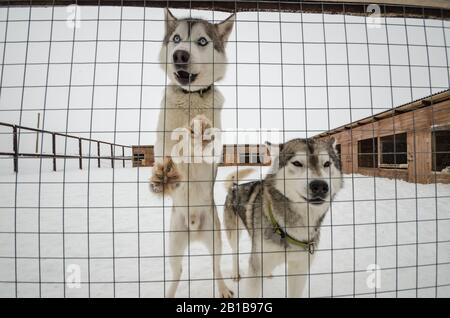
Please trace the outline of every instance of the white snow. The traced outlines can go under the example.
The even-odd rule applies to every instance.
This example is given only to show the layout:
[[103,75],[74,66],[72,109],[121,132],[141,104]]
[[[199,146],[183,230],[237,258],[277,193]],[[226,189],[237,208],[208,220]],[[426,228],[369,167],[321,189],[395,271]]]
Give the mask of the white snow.
[[[21,171],[17,176],[4,163],[0,172],[0,297],[15,297],[17,273],[17,296],[22,297],[64,297],[64,279],[73,277],[73,265],[79,266],[82,282],[80,288],[65,288],[65,297],[163,297],[165,280],[170,280],[171,275],[164,249],[168,234],[164,237],[163,230],[167,230],[170,219],[170,200],[165,202],[149,193],[146,181],[150,173],[148,168],[87,169],[81,171],[73,168],[54,172],[44,169],[39,179],[39,169]],[[303,295],[312,297],[345,296],[374,297],[374,289],[369,288],[366,281],[371,274],[366,270],[370,264],[378,264],[381,269],[381,284],[377,290],[377,297],[408,296],[450,296],[450,184],[417,185],[400,181],[346,174],[344,188],[338,195],[324,223],[317,257],[311,268],[311,291]],[[201,244],[191,244],[188,257],[184,257],[184,270],[177,296],[213,297],[212,260]],[[273,274],[273,278],[264,278],[264,296],[269,297],[285,297],[285,269],[281,266]],[[220,218],[225,195],[221,181],[232,168],[220,168],[215,192]],[[231,273],[231,251],[224,235],[223,273],[227,278]],[[249,241],[245,234],[241,244],[241,270],[246,273]],[[252,178],[258,179],[265,172],[265,168],[258,168]],[[227,284],[238,294],[238,285],[228,279]]]

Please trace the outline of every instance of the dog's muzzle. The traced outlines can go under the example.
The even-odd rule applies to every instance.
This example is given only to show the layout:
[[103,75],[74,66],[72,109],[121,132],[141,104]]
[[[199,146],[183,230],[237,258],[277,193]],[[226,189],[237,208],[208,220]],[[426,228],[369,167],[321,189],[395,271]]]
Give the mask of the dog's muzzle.
[[174,74],[177,80],[181,85],[185,86],[191,84],[197,78],[197,74],[195,74],[188,72],[188,69],[190,61],[190,53],[184,50],[178,50],[173,53],[173,62],[176,70],[177,70]]
[[310,203],[319,205],[327,201],[325,201],[325,200],[328,195],[329,191],[329,186],[327,182],[320,180],[314,180],[309,183],[310,196],[311,197],[306,200]]

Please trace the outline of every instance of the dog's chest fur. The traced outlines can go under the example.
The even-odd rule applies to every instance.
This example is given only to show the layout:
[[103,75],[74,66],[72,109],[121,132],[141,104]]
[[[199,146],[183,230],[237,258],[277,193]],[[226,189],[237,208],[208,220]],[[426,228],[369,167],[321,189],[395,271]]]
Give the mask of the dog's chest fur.
[[[161,110],[159,114],[157,140],[155,146],[155,154],[156,158],[160,158],[172,155],[172,150],[179,140],[172,140],[172,131],[179,129],[189,129],[193,118],[198,115],[203,115],[210,121],[214,128],[221,129],[221,112],[224,101],[223,95],[217,89],[213,88],[201,95],[198,93],[185,94],[179,87],[173,86],[169,86],[161,102]],[[212,164],[203,162],[189,165],[189,180],[209,180],[213,182],[216,173],[215,169],[211,169]],[[176,165],[186,179],[187,177],[187,164],[183,163]]]
[[172,131],[177,128],[185,128],[189,127],[191,120],[197,115],[204,115],[211,121],[214,127],[219,128],[221,127],[221,119],[220,114],[224,100],[223,96],[218,90],[214,88],[203,94],[195,93],[187,94],[177,87],[171,86],[167,88],[166,93],[161,102],[161,110],[158,122],[158,132],[165,131],[169,136]]
[[[161,102],[161,109],[158,120],[158,130],[155,148],[155,157],[157,161],[166,156],[172,156],[172,150],[179,141],[178,139],[172,139],[172,131],[179,129],[190,129],[192,119],[198,115],[203,115],[210,121],[212,126],[220,129],[221,125],[221,118],[220,114],[224,100],[223,96],[217,89],[213,88],[201,95],[197,93],[186,94],[178,86],[168,86]],[[213,164],[205,162],[195,163],[190,164],[184,162],[175,164],[181,175],[181,181],[189,181],[189,183],[181,182],[180,187],[181,191],[177,191],[173,194],[177,201],[184,202],[190,202],[190,204],[206,205],[211,204],[213,184],[217,173],[217,164]],[[185,187],[189,187],[190,191],[186,191]]]

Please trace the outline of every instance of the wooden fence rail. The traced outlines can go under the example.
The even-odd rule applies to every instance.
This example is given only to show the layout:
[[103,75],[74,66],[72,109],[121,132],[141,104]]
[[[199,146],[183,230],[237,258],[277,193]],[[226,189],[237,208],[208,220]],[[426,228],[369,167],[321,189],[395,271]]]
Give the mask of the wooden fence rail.
[[[17,173],[19,169],[19,158],[51,158],[53,162],[53,171],[57,171],[56,163],[56,159],[78,159],[79,163],[79,169],[83,169],[83,159],[97,159],[97,165],[99,169],[101,166],[101,159],[111,160],[111,167],[114,168],[117,160],[122,161],[122,166],[125,167],[127,160],[132,160],[132,156],[125,156],[125,149],[132,149],[132,147],[89,138],[82,137],[56,132],[6,123],[0,122],[0,126],[12,128],[12,135],[13,151],[11,152],[0,151],[0,156],[9,156],[13,158],[14,170]],[[52,154],[46,154],[42,153],[42,148],[40,153],[32,153],[20,152],[19,145],[21,130],[31,131],[40,134],[47,134],[52,136]],[[57,154],[56,141],[56,136],[78,140],[78,154],[74,155],[62,154]],[[87,155],[83,155],[82,141],[97,143],[97,156]],[[110,146],[110,154],[105,156],[101,156],[101,146],[102,144]],[[122,156],[116,156],[115,153],[116,148],[122,149]]]

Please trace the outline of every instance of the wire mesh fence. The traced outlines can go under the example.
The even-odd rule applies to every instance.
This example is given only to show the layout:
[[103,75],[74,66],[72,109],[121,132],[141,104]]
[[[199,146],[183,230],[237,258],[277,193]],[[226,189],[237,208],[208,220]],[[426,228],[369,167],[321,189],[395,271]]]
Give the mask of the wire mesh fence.
[[[246,296],[259,285],[261,297],[450,297],[450,178],[449,9],[430,2],[429,7],[308,1],[53,1],[2,1],[0,5],[0,123],[0,157],[0,297],[195,297]],[[155,172],[160,163],[169,172],[163,160],[171,143],[166,141],[177,128],[191,136],[191,119],[200,114],[202,138],[204,126],[220,128],[219,144],[220,152],[210,154],[219,161],[172,165],[181,171],[173,192],[166,188],[155,194]],[[253,169],[243,181],[241,197],[224,187],[230,184],[229,174],[242,170],[243,165]],[[314,140],[314,144],[288,154],[272,147],[298,138]],[[231,231],[226,225],[228,212],[244,216]],[[318,205],[310,196],[321,191],[330,192]],[[276,197],[296,207],[291,211],[277,205]],[[237,247],[227,240],[232,232],[241,242]],[[304,242],[315,244],[313,251],[302,248]],[[332,138],[336,141],[328,148],[320,148]],[[320,228],[320,240],[313,233]],[[272,245],[274,236],[282,242]]]

